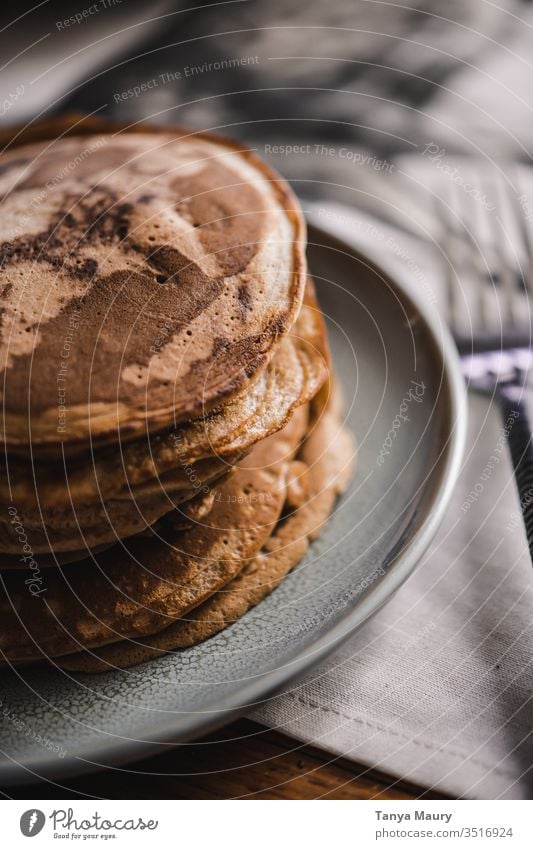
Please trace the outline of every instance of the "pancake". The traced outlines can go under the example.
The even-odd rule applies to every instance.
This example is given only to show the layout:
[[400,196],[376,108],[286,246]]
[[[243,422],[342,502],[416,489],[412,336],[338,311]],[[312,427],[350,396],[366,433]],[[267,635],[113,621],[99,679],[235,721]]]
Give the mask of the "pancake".
[[298,454],[298,460],[291,464],[284,513],[260,552],[251,560],[235,578],[187,615],[158,633],[143,639],[119,642],[94,651],[85,651],[61,658],[57,663],[61,668],[79,672],[97,672],[110,671],[118,667],[125,668],[158,657],[167,652],[194,646],[235,622],[276,588],[281,581],[306,554],[310,541],[316,538],[331,512],[336,498],[344,491],[353,473],[354,444],[350,433],[342,427],[338,404],[333,404],[320,416]]
[[[173,530],[186,530],[196,522],[201,521],[209,512],[213,505],[215,492],[213,488],[209,488],[208,492],[193,498],[179,505],[172,512],[173,516],[172,525]],[[85,560],[112,547],[117,542],[115,538],[112,542],[79,549],[60,552],[51,548],[47,551],[38,555],[38,569],[44,569]],[[0,554],[0,570],[27,569],[27,562],[20,556],[18,560],[11,554]],[[138,536],[149,537],[161,537],[164,529],[165,515],[162,518],[138,532]]]
[[202,602],[237,574],[266,541],[280,514],[284,503],[288,466],[307,428],[307,407],[301,407],[284,429],[258,444],[237,470],[215,490],[213,506],[206,519],[185,531],[173,530],[170,523],[164,539],[135,537],[102,553],[91,562],[81,562],[37,574],[29,568],[27,578],[20,571],[0,572],[0,650],[5,661],[17,663],[75,652],[81,648],[98,647],[119,639],[140,637],[154,633]]
[[[35,554],[70,551],[101,546],[138,533],[178,505],[204,491],[231,468],[231,464],[248,452],[253,445],[286,424],[296,407],[308,402],[317,392],[327,376],[329,355],[323,319],[316,303],[312,283],[308,280],[304,303],[292,332],[281,343],[273,358],[249,392],[205,417],[194,421],[146,445],[144,456],[137,443],[126,443],[122,453],[117,451],[101,460],[95,457],[92,465],[77,467],[71,474],[67,457],[60,468],[9,462],[4,486],[17,506],[17,517],[24,527]],[[17,554],[21,546],[7,506],[0,503],[0,552]],[[80,492],[87,498],[92,488],[93,500],[79,501]],[[143,480],[151,470],[153,478]]]
[[330,361],[325,324],[306,273],[303,217],[288,185],[244,147],[206,133],[147,126],[119,127],[97,120],[70,117],[0,133],[6,147],[0,155],[0,356],[4,451],[0,463],[0,654],[9,665],[59,659],[67,669],[92,671],[131,664],[202,641],[237,619],[268,594],[303,556],[347,482],[351,448],[335,395],[330,397]]
[[0,524],[0,549],[4,557],[0,561],[0,568],[24,568],[24,563],[16,558],[22,550],[19,537],[21,525],[35,554],[67,553],[80,548],[99,549],[141,532],[178,506],[188,502],[200,493],[208,495],[212,486],[231,471],[232,466],[221,461],[217,472],[211,476],[203,478],[199,488],[191,485],[181,489],[181,476],[178,470],[178,486],[174,484],[171,474],[166,476],[145,491],[130,491],[128,498],[107,499],[78,509],[74,506],[30,511],[16,510],[15,516],[6,509],[4,519]]
[[98,444],[162,429],[199,416],[243,389],[269,360],[279,342],[294,323],[302,301],[305,279],[304,224],[297,202],[286,183],[244,147],[214,135],[149,127],[132,133],[93,133],[89,122],[79,126],[79,135],[59,135],[66,127],[61,120],[41,131],[50,139],[16,146],[0,155],[2,290],[3,311],[0,332],[0,360],[4,413],[4,439],[9,451],[44,450],[60,441],[70,450],[85,446],[89,437]]
[[131,500],[133,494],[144,495],[155,492],[167,484],[174,490],[182,490],[192,497],[200,491],[204,481],[213,480],[241,457],[237,453],[205,458],[191,463],[184,461],[180,463],[175,453],[170,454],[174,442],[169,434],[152,439],[154,453],[151,457],[149,443],[145,454],[116,449],[108,455],[94,457],[92,463],[90,457],[84,459],[88,465],[71,465],[66,457],[63,463],[52,464],[29,460],[25,462],[10,461],[0,466],[3,478],[0,487],[0,505],[17,504],[26,516],[33,511],[41,515],[58,510],[65,506],[74,505],[79,511],[84,504],[93,504],[105,499]]
[[[132,492],[160,491],[166,474],[172,476],[173,488],[186,490],[191,480],[196,481],[195,489],[200,490],[203,480],[212,479],[259,441],[284,426],[296,407],[310,400],[322,385],[328,373],[329,357],[325,325],[316,301],[312,280],[307,281],[304,304],[292,331],[279,345],[273,358],[247,391],[205,416],[165,432],[148,436],[112,449],[105,449],[88,456],[71,459],[62,453],[55,464],[35,458],[11,458],[0,467],[0,504],[14,502],[32,527],[36,525],[31,516],[32,512],[47,524],[57,525],[58,521],[47,522],[49,504],[54,516],[64,525],[75,504],[79,523],[83,525],[84,505],[114,498],[132,499]],[[0,508],[0,524],[7,519]],[[0,540],[0,550],[10,551]],[[68,508],[61,518],[60,507]],[[178,487],[177,478],[184,482]]]

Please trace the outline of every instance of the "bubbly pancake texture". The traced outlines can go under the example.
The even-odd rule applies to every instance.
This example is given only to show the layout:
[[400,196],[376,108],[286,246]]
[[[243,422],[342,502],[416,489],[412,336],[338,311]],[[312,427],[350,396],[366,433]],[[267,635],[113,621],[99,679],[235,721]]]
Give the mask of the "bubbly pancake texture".
[[[311,279],[306,284],[304,304],[290,333],[282,339],[269,363],[247,389],[206,415],[165,431],[125,442],[120,446],[105,446],[88,456],[64,456],[61,451],[55,462],[49,457],[0,457],[0,505],[15,501],[27,525],[42,526],[72,525],[71,517],[74,513],[82,531],[85,527],[84,511],[94,512],[93,504],[111,499],[134,500],[149,489],[154,493],[182,491],[185,501],[188,484],[193,496],[208,479],[213,479],[244,454],[257,442],[284,426],[296,407],[308,402],[328,377],[329,353],[324,321],[316,300]],[[17,551],[16,541],[8,548],[9,534],[2,532],[2,525],[10,526],[8,513],[0,509],[0,551]]]
[[268,538],[283,508],[289,466],[307,428],[307,407],[300,407],[284,429],[258,444],[235,473],[214,490],[215,495],[212,508],[205,519],[187,530],[173,528],[170,519],[167,532],[159,539],[135,537],[99,554],[89,563],[82,562],[46,570],[42,595],[32,595],[19,571],[0,572],[0,655],[6,662],[22,662],[75,652],[85,647],[96,647],[122,639],[154,633],[202,602],[241,571]]
[[[16,503],[19,518],[30,537],[33,551],[39,554],[64,553],[112,544],[117,540],[139,533],[177,505],[197,495],[216,479],[229,472],[232,466],[258,442],[285,425],[297,407],[311,400],[327,378],[329,357],[325,326],[309,279],[306,288],[304,304],[290,334],[282,339],[269,363],[247,390],[207,415],[149,439],[126,442],[121,450],[106,448],[85,459],[65,457],[55,464],[28,459],[10,459],[0,479],[0,554],[17,554],[21,546],[8,509],[11,497]],[[21,568],[25,563],[14,558],[12,568]]]
[[352,475],[355,449],[352,437],[343,425],[338,396],[334,396],[312,425],[311,430],[290,469],[284,511],[272,533],[259,552],[234,579],[217,591],[205,602],[161,631],[145,638],[114,643],[97,650],[80,652],[59,659],[58,666],[72,671],[102,672],[131,666],[158,657],[167,652],[191,647],[212,636],[238,619],[275,589],[282,580],[305,555],[312,540],[316,538],[332,510],[336,499],[345,489]]
[[0,357],[3,449],[0,461],[0,659],[14,665],[46,660],[66,669],[92,671],[131,665],[168,651],[194,645],[235,621],[273,589],[305,553],[348,481],[353,445],[344,428],[337,393],[330,393],[332,375],[326,328],[309,278],[306,286],[305,229],[299,206],[286,183],[244,147],[214,135],[150,125],[119,126],[93,117],[67,116],[0,132]]
[[49,443],[77,444],[88,438],[110,440],[118,429],[125,435],[161,428],[200,414],[244,386],[271,355],[277,343],[294,322],[301,303],[305,278],[304,225],[291,191],[257,159],[233,143],[207,135],[164,131],[71,136],[23,145],[0,155],[0,210],[1,290],[0,364],[4,411],[4,440],[12,450],[32,444],[34,450]]
[[[123,539],[144,531],[163,516],[202,494],[208,493],[212,485],[231,472],[232,464],[221,461],[211,475],[198,478],[197,471],[193,471],[194,483],[185,475],[184,481],[181,468],[161,478],[152,485],[129,491],[120,498],[111,498],[83,506],[80,510],[70,506],[51,507],[45,511],[38,509],[24,511],[18,507],[15,522],[10,511],[6,512],[6,520],[0,523],[0,568],[24,569],[27,563],[21,555],[21,547],[17,528],[20,523],[31,542],[32,551],[43,565],[40,555],[53,553],[57,555],[85,548],[85,558],[90,555],[89,549],[103,549]],[[56,564],[54,558],[49,563]]]

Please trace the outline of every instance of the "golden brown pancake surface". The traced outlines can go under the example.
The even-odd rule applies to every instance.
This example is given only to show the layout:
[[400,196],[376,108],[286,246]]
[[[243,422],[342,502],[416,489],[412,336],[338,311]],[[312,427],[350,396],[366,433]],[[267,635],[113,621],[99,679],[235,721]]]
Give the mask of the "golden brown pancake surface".
[[119,127],[90,118],[68,117],[0,133],[0,143],[8,142],[0,158],[0,357],[4,449],[0,463],[0,658],[15,664],[58,657],[67,669],[94,670],[135,663],[165,651],[194,644],[235,620],[272,590],[303,555],[347,481],[351,440],[340,424],[338,399],[329,400],[330,362],[325,325],[306,274],[303,218],[287,184],[244,147],[211,134],[147,126]]
[[57,664],[67,670],[89,672],[109,671],[118,667],[128,667],[159,656],[167,652],[196,645],[231,624],[273,591],[283,578],[306,554],[310,541],[316,538],[332,510],[336,498],[346,487],[352,475],[355,448],[351,435],[342,425],[339,406],[335,397],[319,415],[302,447],[290,468],[284,514],[258,554],[226,585],[217,591],[205,602],[177,621],[149,637],[115,643],[94,651],[87,651],[60,658]]
[[39,577],[29,566],[27,572],[0,572],[0,654],[7,662],[22,662],[46,656],[54,656],[160,630],[170,621],[200,603],[239,572],[267,539],[283,507],[287,473],[290,462],[306,430],[307,408],[302,406],[283,430],[260,443],[238,469],[226,482],[215,488],[214,504],[207,517],[186,531],[169,529],[162,540],[135,537],[104,552],[89,563],[82,562],[47,570]]
[[271,355],[276,344],[294,322],[302,299],[305,273],[302,217],[288,188],[258,160],[233,143],[206,135],[163,131],[72,136],[20,146],[0,156],[0,229],[2,312],[0,331],[0,358],[4,411],[4,438],[8,446],[45,445],[59,440],[75,445],[89,436],[108,440],[119,429],[126,435],[171,424],[199,414],[242,387]]
[[[181,476],[184,491],[191,479],[200,483],[193,489],[199,489],[203,479],[212,478],[261,439],[284,426],[296,407],[310,400],[327,377],[329,361],[325,326],[315,298],[312,281],[308,279],[303,306],[292,330],[278,345],[271,361],[246,390],[206,415],[160,433],[150,434],[117,446],[105,446],[91,454],[70,456],[59,449],[56,461],[32,456],[0,458],[0,505],[12,499],[33,526],[32,515],[38,515],[46,522],[49,507],[53,507],[55,527],[61,519],[61,506],[70,512],[73,505],[83,528],[83,506],[119,498],[129,500],[149,488],[159,492],[165,488],[165,476],[170,476],[174,491]],[[0,540],[0,550],[10,550]],[[5,520],[0,509],[0,526]],[[72,523],[65,513],[65,524]]]
[[[195,496],[208,485],[231,469],[231,465],[248,452],[254,444],[285,425],[297,406],[309,402],[327,377],[329,356],[324,323],[309,279],[302,308],[292,331],[279,344],[271,361],[246,391],[205,416],[161,435],[126,443],[119,448],[105,447],[91,457],[64,457],[54,465],[48,460],[12,458],[5,464],[0,487],[0,553],[16,555],[21,547],[7,508],[9,495],[17,505],[17,513],[26,530],[35,554],[66,553],[85,548],[99,547],[138,533],[179,504]],[[0,568],[5,568],[3,560],[0,556]]]

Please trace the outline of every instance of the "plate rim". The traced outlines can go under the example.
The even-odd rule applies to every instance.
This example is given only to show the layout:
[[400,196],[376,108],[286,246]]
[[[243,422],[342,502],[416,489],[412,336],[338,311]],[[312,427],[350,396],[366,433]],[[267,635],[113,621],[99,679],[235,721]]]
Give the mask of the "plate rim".
[[[352,635],[394,595],[412,573],[438,530],[451,497],[460,469],[466,441],[467,415],[466,391],[455,346],[450,333],[433,305],[425,302],[423,294],[417,291],[407,269],[390,256],[384,256],[364,238],[340,236],[317,213],[308,211],[306,215],[312,234],[322,235],[344,252],[356,256],[384,277],[412,303],[430,334],[436,355],[440,358],[443,378],[440,392],[447,391],[451,426],[442,437],[446,452],[431,500],[419,527],[405,549],[395,557],[391,568],[354,607],[346,610],[336,624],[311,643],[300,649],[282,666],[240,685],[224,697],[219,706],[159,723],[151,732],[151,741],[133,741],[124,739],[111,745],[104,734],[101,745],[93,745],[73,751],[60,761],[47,753],[27,760],[15,761],[4,754],[5,762],[0,764],[0,780],[7,785],[21,785],[85,774],[143,759],[204,735],[232,721],[266,700],[288,683],[296,681],[331,653],[343,640]],[[104,757],[102,764],[93,762],[99,755]]]

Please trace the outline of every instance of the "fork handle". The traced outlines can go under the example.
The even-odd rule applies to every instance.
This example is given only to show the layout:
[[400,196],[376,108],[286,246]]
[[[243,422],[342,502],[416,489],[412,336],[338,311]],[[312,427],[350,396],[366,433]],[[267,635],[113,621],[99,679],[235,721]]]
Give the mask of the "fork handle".
[[523,388],[509,383],[499,387],[498,391],[501,403],[504,420],[504,427],[510,450],[520,502],[531,558],[533,563],[533,432],[526,404],[523,399]]

